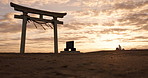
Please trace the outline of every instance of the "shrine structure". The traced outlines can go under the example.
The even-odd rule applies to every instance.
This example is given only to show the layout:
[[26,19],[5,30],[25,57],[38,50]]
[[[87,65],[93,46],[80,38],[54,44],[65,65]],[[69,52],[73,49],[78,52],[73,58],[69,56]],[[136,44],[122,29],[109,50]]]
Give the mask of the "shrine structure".
[[[44,28],[42,29],[46,29],[43,27],[43,24],[54,29],[54,53],[58,53],[58,37],[57,28],[57,24],[63,24],[63,22],[58,20],[57,18],[62,18],[68,13],[62,13],[52,12],[40,10],[27,7],[16,4],[15,4],[11,2],[10,4],[12,8],[13,6],[14,10],[22,12],[22,15],[14,15],[14,18],[21,19],[22,19],[22,27],[21,42],[20,49],[20,53],[25,53],[25,48],[26,32],[26,28],[27,22],[31,21],[39,24]],[[39,16],[38,18],[32,17],[28,15],[29,13],[34,14],[40,15]],[[54,17],[52,18],[54,19],[45,19],[44,16]],[[53,27],[50,25],[49,24],[49,23],[53,25]],[[36,28],[38,27],[34,24]]]
[[63,52],[62,50],[60,53],[80,53],[80,51],[76,51],[76,48],[74,48],[74,41],[70,41],[66,42],[66,47]]

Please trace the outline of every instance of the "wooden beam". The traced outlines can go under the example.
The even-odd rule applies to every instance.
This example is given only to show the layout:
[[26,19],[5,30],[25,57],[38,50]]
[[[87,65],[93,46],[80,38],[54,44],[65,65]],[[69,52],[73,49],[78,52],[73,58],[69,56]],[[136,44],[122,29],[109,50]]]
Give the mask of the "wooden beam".
[[41,13],[40,15],[40,19],[43,19],[43,15]]
[[11,2],[10,4],[12,8],[13,6],[14,8],[14,10],[24,12],[38,14],[42,14],[43,15],[55,17],[59,18],[63,18],[67,13],[62,13],[52,12],[40,10],[27,7],[16,4],[15,4]]
[[[26,16],[28,20],[32,20],[41,21],[49,23],[53,23],[54,21],[53,20],[43,19],[33,17],[27,16]],[[24,18],[23,15],[14,15],[14,18],[23,19]],[[63,24],[63,22],[58,20],[57,19],[57,24]]]

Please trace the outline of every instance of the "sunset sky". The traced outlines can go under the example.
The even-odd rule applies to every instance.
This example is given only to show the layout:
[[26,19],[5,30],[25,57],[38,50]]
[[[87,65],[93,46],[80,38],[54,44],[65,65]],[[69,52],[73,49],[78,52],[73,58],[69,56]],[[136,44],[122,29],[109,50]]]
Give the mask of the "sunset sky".
[[[126,49],[130,49],[134,48],[141,49],[148,49],[148,0],[0,0],[0,52],[15,52],[19,53],[20,46],[21,28],[22,20],[20,19],[16,19],[14,18],[14,14],[20,14],[21,12],[14,11],[14,9],[10,6],[10,2],[29,7],[44,10],[56,12],[68,13],[67,14],[64,18],[58,20],[64,21],[64,25],[58,25],[59,48],[59,52],[60,51],[64,50],[66,41],[75,41],[75,48],[80,51],[82,52],[86,52],[104,50],[115,50],[115,49],[119,44]],[[40,25],[38,29],[36,29],[32,22],[27,24],[26,51],[27,53],[32,52],[52,52],[54,51],[53,44],[53,29],[49,28],[46,27],[47,30],[43,30],[41,26]]]

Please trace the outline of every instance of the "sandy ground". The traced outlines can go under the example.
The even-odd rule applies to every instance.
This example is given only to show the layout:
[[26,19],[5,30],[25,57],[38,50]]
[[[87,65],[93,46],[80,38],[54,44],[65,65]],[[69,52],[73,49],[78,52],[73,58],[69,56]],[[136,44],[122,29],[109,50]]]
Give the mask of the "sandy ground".
[[99,53],[79,54],[56,54],[58,55],[52,54],[0,54],[0,78],[148,78],[148,52],[101,52]]

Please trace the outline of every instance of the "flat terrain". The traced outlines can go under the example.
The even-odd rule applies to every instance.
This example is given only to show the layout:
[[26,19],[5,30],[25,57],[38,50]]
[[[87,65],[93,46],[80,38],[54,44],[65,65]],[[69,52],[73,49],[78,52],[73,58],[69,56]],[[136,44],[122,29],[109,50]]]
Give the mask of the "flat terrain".
[[0,54],[0,78],[148,78],[148,52],[144,51],[146,52],[103,52],[95,53],[77,54]]

